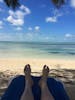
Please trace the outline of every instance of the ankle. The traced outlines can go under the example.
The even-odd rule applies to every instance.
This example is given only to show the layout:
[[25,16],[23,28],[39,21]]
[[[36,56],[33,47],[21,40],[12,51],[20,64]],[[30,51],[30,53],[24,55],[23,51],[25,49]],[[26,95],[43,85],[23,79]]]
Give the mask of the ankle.
[[42,79],[39,83],[40,88],[42,89],[46,87],[47,87],[47,82],[43,80]]

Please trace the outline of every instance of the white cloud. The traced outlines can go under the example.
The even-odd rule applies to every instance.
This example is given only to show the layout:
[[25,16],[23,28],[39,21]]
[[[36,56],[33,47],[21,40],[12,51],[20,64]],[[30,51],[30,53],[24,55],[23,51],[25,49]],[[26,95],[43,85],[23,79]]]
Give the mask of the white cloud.
[[[39,31],[40,30],[40,26],[35,26],[34,28],[35,31]],[[31,27],[28,27],[28,30],[31,31],[34,29]]]
[[7,19],[7,21],[16,26],[20,26],[24,24],[24,23],[23,19],[18,19],[20,18],[16,19],[15,19],[11,16],[10,15]]
[[18,31],[22,30],[22,27],[17,27],[16,30]]
[[29,8],[23,5],[21,5],[20,9],[24,11],[25,13],[25,15],[32,13],[31,12]]
[[46,18],[46,22],[57,22],[57,17],[53,16],[54,17],[48,17]]
[[21,5],[20,10],[15,11],[15,12],[11,10],[9,10],[8,14],[9,12],[9,15],[6,19],[8,22],[15,26],[22,26],[24,23],[24,17],[29,14],[31,13],[30,9],[23,5]]
[[68,34],[70,33],[66,34],[65,33],[65,38],[75,38],[75,35],[73,34]]
[[53,15],[56,17],[60,17],[64,15],[62,14],[65,12],[62,12],[56,9],[54,9],[53,11]]
[[50,9],[52,13],[53,16],[46,17],[45,21],[48,23],[49,22],[53,22],[53,23],[57,22],[59,17],[63,16],[63,12],[58,11],[60,10],[54,9]]
[[71,2],[71,6],[74,7],[75,7],[75,0],[70,0]]
[[37,32],[40,28],[40,26],[35,26],[34,28]]
[[72,34],[65,34],[66,39],[67,38],[71,38],[72,36]]
[[32,27],[28,27],[28,30],[31,31],[32,29]]

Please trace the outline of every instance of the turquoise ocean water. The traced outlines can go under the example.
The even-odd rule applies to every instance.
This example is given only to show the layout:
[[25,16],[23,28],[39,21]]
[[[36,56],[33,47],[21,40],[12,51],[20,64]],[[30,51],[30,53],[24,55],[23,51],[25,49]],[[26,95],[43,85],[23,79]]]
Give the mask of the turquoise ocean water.
[[7,42],[3,41],[5,42],[0,42],[0,58],[8,58],[6,57],[10,58],[14,57],[12,58],[68,58],[72,59],[71,58],[75,59],[75,43],[51,43],[45,42],[47,43],[43,42]]

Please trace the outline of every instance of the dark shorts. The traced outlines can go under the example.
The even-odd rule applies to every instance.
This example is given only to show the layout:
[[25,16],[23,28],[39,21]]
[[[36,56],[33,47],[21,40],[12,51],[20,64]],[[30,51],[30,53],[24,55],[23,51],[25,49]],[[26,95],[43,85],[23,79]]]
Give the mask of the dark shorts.
[[[7,89],[2,97],[2,99],[0,100],[20,100],[20,98],[24,90],[25,86],[25,77],[22,75],[19,76],[13,79],[11,83]],[[47,82],[48,86],[49,89],[55,99],[56,100],[69,100],[69,98],[61,82],[57,81],[56,80],[52,78],[48,78]],[[38,87],[38,83],[40,79],[40,77],[33,77],[32,75],[32,78],[34,82],[34,86],[32,87],[32,91],[34,96],[34,100],[40,100],[41,95],[41,91],[39,85]]]

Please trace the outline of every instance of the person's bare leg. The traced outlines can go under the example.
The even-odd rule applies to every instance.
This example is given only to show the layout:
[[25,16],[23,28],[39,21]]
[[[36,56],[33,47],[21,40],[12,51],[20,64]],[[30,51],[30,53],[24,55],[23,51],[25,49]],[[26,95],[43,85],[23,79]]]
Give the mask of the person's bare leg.
[[25,75],[25,79],[26,83],[25,88],[20,100],[34,100],[34,98],[32,92],[32,88],[33,82],[31,76],[31,69],[29,63],[27,66],[26,64],[24,71]]
[[43,73],[41,80],[40,79],[39,83],[41,90],[41,100],[54,100],[54,99],[48,88],[47,83],[47,78],[49,73],[49,69],[48,66],[44,65],[42,75]]

